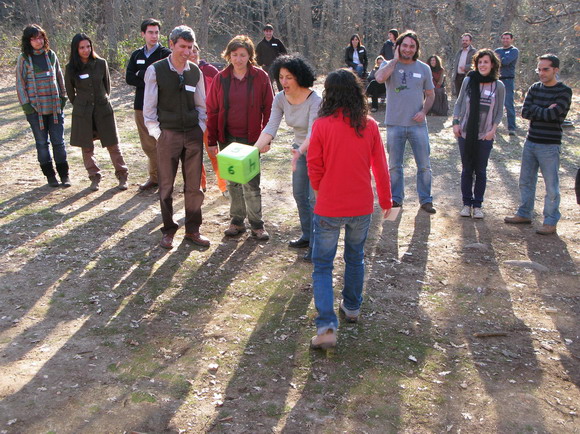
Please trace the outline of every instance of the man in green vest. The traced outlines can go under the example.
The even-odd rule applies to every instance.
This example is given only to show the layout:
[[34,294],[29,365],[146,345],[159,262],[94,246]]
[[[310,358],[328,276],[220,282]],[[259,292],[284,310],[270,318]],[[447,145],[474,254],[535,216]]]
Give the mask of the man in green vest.
[[196,40],[192,29],[186,26],[177,26],[170,34],[170,48],[172,52],[170,56],[149,66],[145,75],[145,88],[143,112],[145,124],[149,132],[157,141],[158,179],[161,210],[163,220],[161,248],[171,249],[178,225],[173,218],[173,201],[172,196],[178,165],[181,160],[184,181],[185,239],[205,248],[210,245],[210,240],[201,235],[199,229],[202,222],[201,206],[205,195],[200,187],[203,153],[203,133],[206,128],[206,113],[204,81],[198,66],[188,60]]

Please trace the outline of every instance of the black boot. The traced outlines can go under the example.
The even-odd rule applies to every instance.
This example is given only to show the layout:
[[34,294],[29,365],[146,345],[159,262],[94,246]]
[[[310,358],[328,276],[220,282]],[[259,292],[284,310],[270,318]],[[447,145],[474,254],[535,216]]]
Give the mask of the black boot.
[[62,184],[63,187],[70,187],[71,183],[69,177],[69,167],[68,162],[65,161],[64,163],[56,163],[56,169],[60,177]]
[[56,174],[53,167],[52,162],[48,162],[50,163],[45,163],[40,165],[43,173],[46,177],[49,185],[52,187],[57,187],[60,185],[56,177]]

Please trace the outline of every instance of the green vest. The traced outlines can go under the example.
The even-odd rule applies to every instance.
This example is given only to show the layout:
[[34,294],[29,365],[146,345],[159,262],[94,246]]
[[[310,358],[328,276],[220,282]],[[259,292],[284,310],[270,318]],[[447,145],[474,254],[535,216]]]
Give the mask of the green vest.
[[183,81],[181,82],[178,74],[170,69],[168,59],[164,59],[153,64],[156,74],[156,78],[158,86],[158,97],[157,112],[161,130],[162,129],[182,131],[187,131],[192,129],[199,124],[198,116],[198,112],[195,106],[194,96],[198,82],[201,76],[199,68],[194,64],[189,62],[190,69],[183,72]]

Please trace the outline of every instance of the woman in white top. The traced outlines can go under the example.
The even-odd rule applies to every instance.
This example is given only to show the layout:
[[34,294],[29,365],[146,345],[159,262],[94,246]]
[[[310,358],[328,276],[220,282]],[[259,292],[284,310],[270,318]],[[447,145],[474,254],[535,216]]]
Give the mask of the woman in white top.
[[[294,135],[292,166],[293,171],[292,176],[293,195],[296,201],[302,230],[302,234],[299,239],[290,241],[289,246],[296,248],[309,247],[311,237],[312,217],[314,205],[314,197],[307,174],[306,157],[312,125],[318,115],[318,111],[321,101],[321,96],[312,89],[315,79],[315,71],[302,57],[285,55],[277,58],[271,68],[272,76],[278,77],[283,89],[275,96],[269,121],[255,145],[262,152],[268,152],[270,143],[275,137],[283,116],[287,125],[293,129]],[[310,260],[310,249],[303,259]]]

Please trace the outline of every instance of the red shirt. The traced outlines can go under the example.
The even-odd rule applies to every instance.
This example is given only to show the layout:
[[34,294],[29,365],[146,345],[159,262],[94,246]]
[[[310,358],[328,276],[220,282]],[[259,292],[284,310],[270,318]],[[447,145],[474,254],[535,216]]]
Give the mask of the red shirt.
[[228,98],[230,107],[227,114],[226,129],[226,133],[236,137],[247,138],[248,136],[248,71],[241,81],[232,74]]
[[371,182],[371,169],[374,176],[381,209],[390,209],[392,205],[390,178],[384,149],[377,122],[369,117],[361,138],[350,125],[350,121],[339,112],[334,115],[316,119],[313,125],[307,157],[309,178],[313,189],[318,191],[314,212],[319,215],[329,217],[351,217],[370,214],[374,211],[374,197]]

